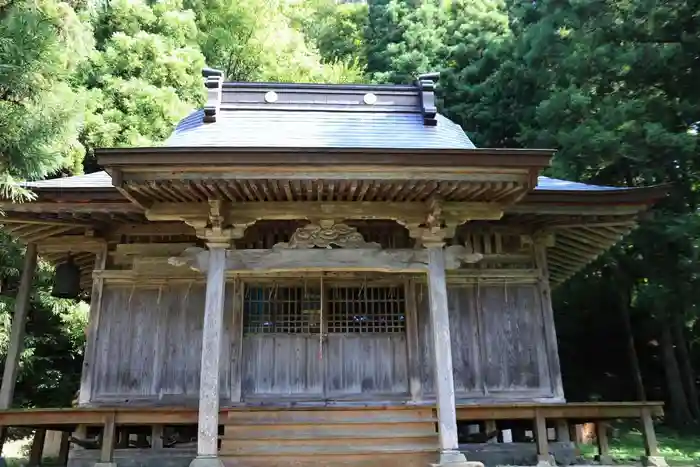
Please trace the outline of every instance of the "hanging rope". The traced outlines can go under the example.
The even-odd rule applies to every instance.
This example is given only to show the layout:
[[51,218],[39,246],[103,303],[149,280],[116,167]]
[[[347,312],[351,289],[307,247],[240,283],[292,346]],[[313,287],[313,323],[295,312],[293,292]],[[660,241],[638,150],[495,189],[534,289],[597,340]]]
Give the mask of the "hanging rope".
[[157,301],[157,305],[160,305],[162,296],[163,286],[164,285],[159,285],[158,292]]
[[504,299],[506,306],[508,303],[508,283],[507,279],[504,279]]

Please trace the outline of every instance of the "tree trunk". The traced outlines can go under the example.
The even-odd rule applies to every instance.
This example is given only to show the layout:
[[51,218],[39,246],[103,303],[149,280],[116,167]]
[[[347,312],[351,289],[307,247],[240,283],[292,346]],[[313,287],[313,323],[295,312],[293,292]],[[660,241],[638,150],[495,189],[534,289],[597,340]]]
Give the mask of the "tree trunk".
[[622,292],[619,307],[627,342],[629,363],[635,387],[636,394],[638,401],[646,401],[647,399],[640,366],[636,348],[634,336],[631,323],[629,293]]
[[661,347],[667,385],[667,397],[670,402],[670,409],[669,413],[672,425],[679,427],[686,425],[691,421],[692,417],[688,405],[676,357],[674,352],[671,325],[668,319],[662,319],[661,326]]
[[695,374],[690,358],[682,320],[682,314],[680,310],[672,312],[672,324],[673,338],[675,342],[676,354],[688,404],[691,414],[696,420],[700,418],[700,405],[699,405]]

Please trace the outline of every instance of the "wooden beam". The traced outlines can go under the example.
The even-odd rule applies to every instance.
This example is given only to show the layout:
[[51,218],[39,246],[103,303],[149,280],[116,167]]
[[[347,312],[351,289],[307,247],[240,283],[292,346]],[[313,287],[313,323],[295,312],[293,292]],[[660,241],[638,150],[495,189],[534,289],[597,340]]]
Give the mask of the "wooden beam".
[[47,220],[32,218],[28,218],[12,217],[11,212],[8,216],[0,218],[0,225],[12,225],[17,224],[38,225],[55,226],[62,227],[83,228],[90,229],[94,228],[94,224],[89,222],[79,221]]
[[[385,250],[370,248],[311,249],[294,249],[275,248],[266,250],[228,250],[226,257],[226,271],[262,271],[266,272],[301,271],[368,271],[414,273],[425,273],[428,269],[429,255],[427,250],[408,249]],[[192,249],[183,256],[171,258],[167,262],[202,271],[206,270],[209,260],[209,253],[201,249]],[[444,250],[445,266],[451,270],[458,269],[464,263],[478,261],[482,256],[466,253],[466,248],[458,246],[450,246]],[[134,263],[136,269],[152,260],[147,258],[135,258]]]
[[[409,224],[425,222],[430,209],[426,202],[310,202],[248,202],[232,204],[221,212],[224,217],[235,223],[252,223],[258,220],[334,219],[338,220],[351,219],[381,219],[398,220]],[[503,213],[503,206],[495,203],[463,202],[446,202],[441,204],[442,214],[447,223],[461,223],[471,220],[499,220]],[[177,221],[185,219],[208,218],[210,212],[208,203],[155,203],[146,212],[146,217],[152,221]]]
[[85,252],[96,253],[102,251],[106,245],[105,239],[80,235],[65,235],[61,236],[51,237],[44,240],[38,245],[39,254],[71,252]]
[[38,232],[22,237],[20,241],[27,243],[36,243],[43,240],[53,236],[58,235],[70,231],[74,229],[74,227],[65,226],[63,227],[55,227],[49,230],[42,230]]
[[137,236],[154,236],[195,235],[194,229],[190,226],[180,221],[174,222],[163,222],[144,224],[131,224],[119,225],[111,232],[116,235]]
[[193,247],[194,243],[133,243],[129,244],[117,244],[114,251],[114,256],[119,257],[127,257],[131,256],[142,257],[166,257],[179,255],[189,248]]
[[113,185],[119,192],[123,196],[127,199],[135,206],[144,211],[147,209],[149,203],[140,196],[132,194],[124,185],[125,185],[123,178],[123,172],[119,169],[113,169],[111,175]]
[[460,167],[439,168],[407,166],[401,167],[384,167],[368,165],[356,167],[348,166],[332,169],[310,166],[298,166],[293,168],[271,167],[239,166],[234,170],[230,167],[212,167],[204,170],[194,167],[179,167],[176,175],[170,168],[163,170],[146,170],[142,168],[124,171],[124,177],[130,184],[140,182],[144,184],[153,181],[169,181],[175,179],[179,181],[201,181],[268,180],[272,179],[287,180],[410,180],[480,182],[513,182],[525,185],[528,181],[527,168],[508,168]]
[[37,264],[37,251],[36,244],[32,243],[27,245],[19,288],[16,296],[9,343],[0,390],[0,409],[8,409],[12,405],[20,359],[24,346],[25,328],[29,307],[31,288]]
[[61,203],[51,202],[30,202],[22,203],[0,202],[0,209],[16,212],[39,213],[60,212],[87,213],[103,212],[107,213],[111,212],[122,213],[141,213],[144,211],[131,203],[123,202],[104,202],[106,203],[92,202],[88,203],[82,202],[78,203],[74,202]]
[[551,215],[594,215],[601,216],[612,215],[616,216],[625,215],[633,215],[645,210],[649,207],[645,204],[623,205],[603,205],[599,204],[583,205],[579,204],[565,205],[557,205],[542,203],[530,203],[510,205],[506,210],[507,214],[526,214]]

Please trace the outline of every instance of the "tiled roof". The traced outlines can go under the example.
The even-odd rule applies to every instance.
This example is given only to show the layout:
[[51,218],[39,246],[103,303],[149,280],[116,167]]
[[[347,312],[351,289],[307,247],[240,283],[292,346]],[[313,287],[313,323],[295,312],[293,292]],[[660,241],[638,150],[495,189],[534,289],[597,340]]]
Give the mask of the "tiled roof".
[[440,115],[436,116],[437,126],[425,126],[421,113],[379,112],[305,111],[283,110],[243,110],[225,111],[221,110],[215,123],[203,123],[203,111],[197,111],[182,120],[164,145],[171,147],[262,147],[367,148],[420,149],[471,149],[476,148],[459,125]]

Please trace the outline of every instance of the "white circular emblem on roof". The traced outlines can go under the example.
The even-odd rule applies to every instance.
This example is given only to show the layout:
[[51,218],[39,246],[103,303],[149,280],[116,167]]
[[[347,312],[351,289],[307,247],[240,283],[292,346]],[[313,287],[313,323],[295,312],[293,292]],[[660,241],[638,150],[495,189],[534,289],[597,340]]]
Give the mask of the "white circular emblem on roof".
[[377,97],[375,94],[371,93],[366,93],[368,94],[365,94],[363,99],[365,104],[370,105],[374,105],[377,101]]
[[278,95],[277,93],[273,91],[270,91],[265,94],[264,98],[267,103],[273,103],[277,101],[278,99]]

